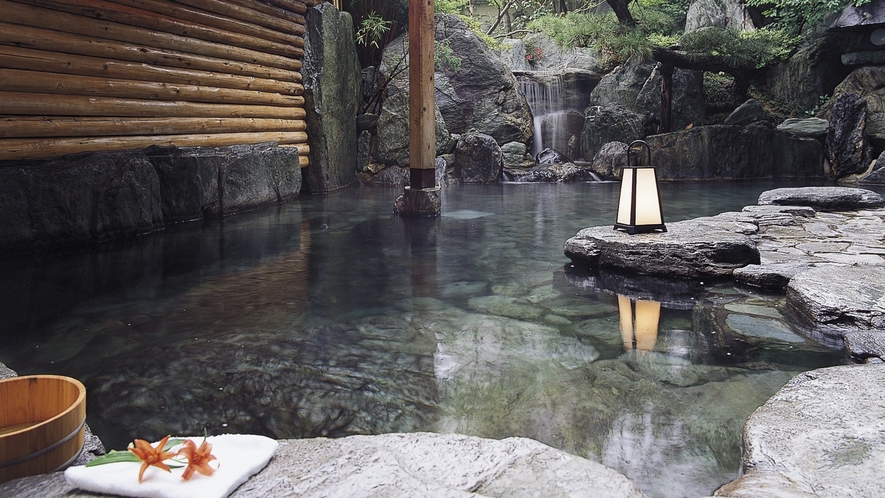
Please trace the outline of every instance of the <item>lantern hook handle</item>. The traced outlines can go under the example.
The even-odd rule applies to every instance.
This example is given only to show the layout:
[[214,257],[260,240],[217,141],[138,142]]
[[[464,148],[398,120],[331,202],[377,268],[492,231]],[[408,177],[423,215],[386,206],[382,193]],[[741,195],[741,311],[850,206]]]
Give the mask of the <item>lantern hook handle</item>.
[[631,151],[638,146],[643,147],[646,154],[647,161],[645,165],[650,166],[651,162],[651,156],[650,147],[648,143],[642,140],[635,140],[628,145],[627,154],[627,166],[632,167],[631,155]]

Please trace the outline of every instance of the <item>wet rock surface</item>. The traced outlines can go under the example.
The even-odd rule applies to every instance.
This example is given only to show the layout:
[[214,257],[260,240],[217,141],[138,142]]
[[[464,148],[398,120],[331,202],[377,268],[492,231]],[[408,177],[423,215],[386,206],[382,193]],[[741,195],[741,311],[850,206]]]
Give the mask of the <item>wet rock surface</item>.
[[[564,251],[574,262],[601,268],[609,267],[646,274],[686,278],[730,276],[742,284],[786,293],[790,319],[806,334],[834,347],[842,347],[842,337],[848,332],[885,329],[885,242],[885,213],[882,196],[869,190],[839,187],[807,187],[792,189],[777,189],[761,193],[758,206],[748,206],[740,213],[729,213],[670,224],[666,233],[628,236],[605,227],[584,229],[566,242]],[[855,356],[876,356],[875,349],[869,353],[854,351]],[[755,254],[757,261],[749,260]]]
[[732,498],[766,496],[781,497],[812,496],[818,497],[879,496],[885,493],[885,485],[881,478],[881,463],[885,458],[885,415],[881,400],[881,389],[885,381],[885,365],[856,365],[819,369],[798,375],[748,419],[744,432],[744,475],[716,491],[715,496]]
[[[475,497],[494,496],[515,498],[541,496],[554,498],[581,495],[598,495],[627,498],[642,498],[644,494],[624,476],[599,464],[549,447],[526,438],[495,440],[457,435],[418,433],[375,436],[355,436],[339,439],[283,440],[266,468],[231,494],[231,498],[250,498],[356,496],[410,497],[418,495],[429,498]],[[98,496],[78,490],[67,484],[59,472],[48,478],[28,478],[0,487],[0,493],[8,492],[12,496],[39,491],[42,498]]]
[[799,188],[782,188],[763,192],[759,198],[758,205],[805,206],[827,211],[849,210],[884,207],[885,201],[880,194],[865,189],[842,187],[801,187]]
[[823,333],[840,337],[847,332],[858,330],[885,330],[885,266],[830,266],[813,268],[798,274],[791,279],[787,288],[787,305],[796,318]]
[[727,277],[737,268],[759,262],[759,254],[755,245],[747,235],[737,230],[755,230],[755,225],[744,223],[745,227],[738,227],[731,220],[719,220],[707,219],[703,221],[680,222],[668,224],[668,231],[663,233],[629,235],[622,231],[617,231],[609,227],[597,227],[585,229],[566,242],[564,253],[574,261],[602,267],[612,267],[644,274],[659,275],[678,275],[684,278]]

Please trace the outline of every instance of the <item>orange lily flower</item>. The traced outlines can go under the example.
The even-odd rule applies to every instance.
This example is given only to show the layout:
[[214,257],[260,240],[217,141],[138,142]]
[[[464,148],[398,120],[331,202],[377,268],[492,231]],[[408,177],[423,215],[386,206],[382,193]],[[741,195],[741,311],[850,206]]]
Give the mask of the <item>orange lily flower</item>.
[[210,476],[214,473],[215,469],[209,466],[209,462],[217,460],[215,456],[211,454],[212,445],[208,443],[205,439],[198,449],[192,440],[188,439],[182,445],[176,456],[183,455],[188,459],[188,465],[181,477],[185,480],[189,480],[193,475],[195,471],[206,476]]
[[151,446],[149,442],[139,439],[134,440],[134,448],[129,448],[129,451],[135,455],[142,463],[139,473],[138,478],[139,483],[141,483],[146,469],[151,466],[155,466],[167,472],[171,472],[170,468],[162,462],[175,456],[175,453],[162,451],[170,437],[168,434],[158,443],[156,447]]

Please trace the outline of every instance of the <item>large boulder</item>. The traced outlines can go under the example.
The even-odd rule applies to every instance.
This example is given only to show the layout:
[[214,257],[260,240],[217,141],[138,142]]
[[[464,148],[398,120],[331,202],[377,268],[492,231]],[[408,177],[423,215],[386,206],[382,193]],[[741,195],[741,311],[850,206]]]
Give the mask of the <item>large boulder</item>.
[[[879,150],[885,148],[885,66],[868,65],[856,69],[837,86],[833,92],[831,103],[835,103],[840,95],[848,93],[857,95],[865,100],[867,113],[865,134]],[[824,107],[818,117],[827,118],[832,111],[832,104]]]
[[596,154],[605,144],[615,141],[627,143],[643,138],[644,117],[619,104],[609,104],[605,106],[593,106],[588,108],[585,114],[584,126],[581,136],[581,150],[584,158],[593,158]]
[[[505,63],[458,16],[438,14],[435,19],[435,37],[437,46],[446,46],[450,51],[452,60],[448,61],[438,57],[435,75],[436,95],[435,100],[449,132],[462,134],[472,130],[492,136],[500,145],[512,141],[528,143],[532,137],[531,114],[525,100],[520,93],[516,79]],[[401,61],[408,65],[408,34],[388,44],[384,50],[381,71],[388,76]],[[393,78],[388,85],[389,94],[408,93],[408,71],[402,71]],[[396,137],[379,137],[379,141],[398,138]],[[407,141],[407,136],[399,136],[399,141]]]
[[592,159],[591,166],[591,170],[605,180],[613,180],[620,177],[623,167],[627,165],[627,151],[628,145],[623,142],[619,142],[615,141],[604,144]]
[[[673,71],[672,82],[671,113],[671,131],[683,129],[691,125],[702,124],[706,118],[706,111],[703,84],[703,71],[677,69]],[[659,123],[662,111],[662,100],[661,95],[662,75],[657,67],[650,75],[637,96],[635,104],[630,108],[642,116],[653,116],[653,124]],[[650,133],[657,133],[656,127]]]
[[524,39],[502,39],[501,46],[497,52],[506,65],[514,72],[521,71],[530,71],[533,69],[530,65],[527,59],[527,49]]
[[633,110],[639,95],[655,68],[655,64],[642,61],[633,57],[622,65],[617,67],[602,78],[591,93],[589,102],[589,106],[605,106],[611,104],[618,104],[627,108]]
[[685,179],[783,179],[824,178],[822,145],[815,139],[801,138],[789,133],[777,131],[769,122],[757,122],[747,126],[716,125],[697,127],[682,131],[646,137],[652,152],[652,163],[657,169],[658,178],[670,180]]
[[305,36],[305,56],[302,70],[309,150],[308,158],[310,162],[307,171],[307,186],[309,191],[316,193],[328,192],[347,185],[356,180],[357,137],[356,118],[361,97],[361,70],[353,40],[353,21],[349,13],[341,12],[329,3],[321,3],[316,7],[309,9],[306,15],[308,30]]
[[768,72],[767,81],[770,90],[775,97],[801,111],[812,111],[820,105],[822,96],[832,95],[834,90],[849,73],[851,69],[841,63],[840,57],[844,48],[837,40],[838,36],[833,35],[818,39],[813,39],[810,44],[801,48],[787,60],[772,66]]
[[689,6],[686,18],[685,33],[709,27],[738,30],[750,30],[755,28],[752,18],[744,4],[739,0],[693,0]]
[[831,174],[836,179],[866,171],[871,159],[871,150],[865,136],[867,115],[867,105],[865,100],[855,94],[845,93],[837,97],[830,114],[828,131],[826,141],[826,153]]
[[885,485],[881,478],[881,462],[885,460],[885,406],[881,402],[881,390],[885,380],[885,365],[852,365],[815,370],[797,375],[748,419],[743,431],[744,451],[742,477],[716,490],[715,497],[748,498],[761,496],[784,497],[818,497],[881,496],[885,491]]
[[[603,63],[602,59],[596,51],[591,48],[583,47],[565,48],[544,33],[538,32],[528,34],[521,40],[504,40],[505,44],[511,47],[512,54],[508,60],[514,61],[510,67],[514,70],[526,70],[559,72],[565,69],[573,69],[589,71],[602,74],[608,71]],[[531,61],[527,60],[527,56],[531,54]]]
[[[408,92],[393,93],[386,99],[377,124],[377,144],[372,156],[374,160],[389,166],[400,166],[405,167],[409,165],[409,131],[410,125]],[[438,107],[435,110],[435,143],[437,156],[444,153],[449,142],[450,135]]]
[[885,185],[885,151],[872,163],[870,170],[862,175],[858,180],[860,184],[879,185]]
[[504,155],[492,136],[479,133],[467,133],[458,141],[455,151],[455,174],[462,183],[495,183],[500,181],[504,164]]
[[152,147],[145,150],[146,155],[156,170],[160,183],[164,219],[171,222],[199,219],[209,216],[221,216],[241,212],[294,198],[300,192],[302,181],[297,149],[267,143],[252,145],[239,145],[223,147]]
[[165,228],[160,182],[150,161],[142,151],[128,151],[69,156],[46,161],[31,161],[6,164],[0,168],[0,252],[22,252],[42,247],[98,241],[142,234]]
[[722,123],[726,125],[731,125],[744,126],[757,121],[761,121],[766,119],[767,115],[759,101],[755,99],[749,99],[733,111]]
[[[656,68],[656,64],[632,59],[603,77],[590,94],[589,106],[606,106],[610,104],[619,104],[639,114],[645,119],[652,117],[656,121],[660,119],[661,111],[661,86],[662,76]],[[681,129],[693,123],[697,124],[703,121],[706,115],[703,93],[703,77],[701,72],[681,69],[675,69],[673,77],[671,129]]]
[[49,160],[7,162],[0,169],[0,252],[15,252],[134,236],[162,229],[170,223],[227,215],[291,199],[299,194],[302,180],[297,149],[266,143],[220,147],[152,147],[142,150],[73,155]]

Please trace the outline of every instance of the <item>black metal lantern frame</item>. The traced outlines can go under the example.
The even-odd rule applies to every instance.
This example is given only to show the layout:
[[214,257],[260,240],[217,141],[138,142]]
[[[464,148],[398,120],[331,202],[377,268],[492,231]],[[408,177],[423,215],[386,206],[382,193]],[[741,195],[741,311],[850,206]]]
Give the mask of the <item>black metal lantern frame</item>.
[[637,140],[628,145],[627,156],[627,165],[623,170],[616,222],[614,226],[615,230],[621,229],[629,234],[644,233],[657,231],[666,232],[667,230],[663,220],[662,209],[655,168],[649,165],[643,166],[633,165],[633,150],[639,146],[645,149],[647,159],[646,163],[650,163],[651,159],[650,146],[642,140]]

